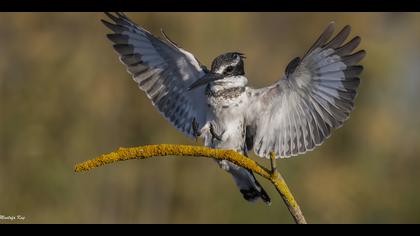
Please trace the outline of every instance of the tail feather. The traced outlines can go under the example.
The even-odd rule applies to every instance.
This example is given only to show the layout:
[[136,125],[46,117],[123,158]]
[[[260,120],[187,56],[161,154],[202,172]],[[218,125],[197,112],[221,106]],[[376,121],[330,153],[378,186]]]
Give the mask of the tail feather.
[[248,170],[238,166],[230,162],[224,160],[219,162],[220,167],[225,170],[231,174],[235,181],[235,182],[243,196],[244,199],[251,202],[255,202],[257,199],[261,198],[263,202],[270,206],[271,200],[267,193],[259,183],[252,172]]
[[263,202],[270,206],[271,202],[271,199],[264,189],[259,183],[256,179],[253,173],[249,171],[249,172],[252,176],[253,180],[255,183],[255,185],[251,185],[247,186],[250,188],[246,189],[241,189],[240,187],[240,191],[243,195],[244,199],[245,199],[248,201],[253,202],[260,198],[264,201]]

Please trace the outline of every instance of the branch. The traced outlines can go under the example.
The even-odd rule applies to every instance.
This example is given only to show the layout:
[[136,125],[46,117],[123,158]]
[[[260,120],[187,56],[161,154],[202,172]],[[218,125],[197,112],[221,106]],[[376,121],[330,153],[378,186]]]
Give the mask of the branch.
[[210,158],[218,160],[227,160],[237,165],[250,170],[268,180],[272,183],[280,194],[293,217],[296,223],[301,224],[306,224],[306,221],[298,205],[284,180],[281,175],[277,170],[275,166],[275,158],[273,154],[271,160],[272,168],[270,171],[253,160],[242,155],[232,150],[226,150],[216,149],[200,146],[179,145],[163,144],[151,145],[139,147],[127,148],[119,148],[117,151],[106,154],[92,160],[77,164],[74,169],[77,172],[88,171],[97,167],[115,162],[136,159],[143,159],[160,156],[198,156]]

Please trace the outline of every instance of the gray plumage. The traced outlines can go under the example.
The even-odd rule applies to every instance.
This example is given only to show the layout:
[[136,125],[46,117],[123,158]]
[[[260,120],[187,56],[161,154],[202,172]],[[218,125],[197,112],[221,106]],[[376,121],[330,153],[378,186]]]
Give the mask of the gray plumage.
[[[250,89],[250,96],[254,96],[250,101],[247,117],[249,121],[249,125],[255,129],[255,133],[252,138],[255,152],[258,156],[269,158],[270,152],[274,151],[277,157],[289,157],[299,155],[311,150],[320,145],[330,136],[333,128],[339,128],[348,117],[354,106],[354,101],[360,81],[358,76],[364,68],[357,64],[366,54],[364,50],[351,54],[360,42],[360,37],[355,37],[346,44],[342,45],[350,32],[350,26],[346,26],[338,35],[328,42],[334,30],[334,23],[330,23],[325,31],[295,67],[280,80],[273,85],[262,89]],[[259,96],[255,96],[258,91]]]
[[[271,152],[275,153],[277,158],[290,157],[305,153],[320,145],[330,136],[333,129],[340,127],[349,116],[352,110],[360,81],[358,77],[364,68],[356,64],[366,55],[364,50],[351,54],[360,43],[360,37],[356,37],[344,44],[350,33],[350,26],[346,26],[331,40],[334,30],[334,23],[330,23],[326,29],[302,58],[294,58],[286,68],[283,78],[269,87],[258,89],[247,87],[244,66],[244,54],[236,52],[226,53],[214,59],[209,72],[192,54],[180,48],[163,33],[165,40],[161,40],[136,24],[121,13],[114,15],[107,13],[108,17],[115,23],[102,22],[115,33],[108,35],[127,70],[159,111],[179,130],[190,137],[201,135],[205,140],[205,145],[214,148],[231,149],[246,155],[253,149],[258,156],[269,158]],[[253,201],[259,198],[269,204],[270,198],[251,172],[226,161],[220,161],[220,167],[232,174],[237,185],[246,200]]]
[[177,47],[168,40],[164,41],[157,38],[142,28],[136,25],[123,14],[117,12],[117,16],[107,13],[107,15],[117,24],[113,24],[103,20],[101,21],[115,33],[106,35],[114,44],[114,48],[120,56],[121,62],[127,66],[127,70],[138,84],[140,89],[144,91],[153,104],[162,113],[165,118],[179,130],[192,138],[191,120],[195,118],[198,123],[203,125],[205,123],[206,105],[205,101],[204,88],[198,89],[189,93],[184,93],[189,85],[196,80],[203,76],[205,72],[193,55]]

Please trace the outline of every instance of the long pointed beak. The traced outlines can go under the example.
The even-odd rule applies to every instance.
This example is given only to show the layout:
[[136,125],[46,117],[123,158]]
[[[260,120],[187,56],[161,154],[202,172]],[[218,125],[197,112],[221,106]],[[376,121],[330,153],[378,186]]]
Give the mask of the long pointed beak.
[[196,81],[192,84],[190,86],[188,89],[188,91],[189,91],[195,88],[199,87],[203,85],[205,85],[213,81],[215,81],[223,78],[222,75],[214,73],[209,72],[204,76]]

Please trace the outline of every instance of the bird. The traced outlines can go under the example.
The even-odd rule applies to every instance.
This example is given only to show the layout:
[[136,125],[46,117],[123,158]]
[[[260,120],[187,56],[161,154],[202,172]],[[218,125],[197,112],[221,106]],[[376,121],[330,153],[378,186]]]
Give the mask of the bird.
[[[252,149],[258,157],[269,158],[273,153],[276,159],[297,156],[313,150],[330,137],[333,130],[342,126],[354,109],[355,100],[360,82],[359,76],[363,70],[363,66],[358,63],[367,55],[365,50],[355,51],[362,39],[357,35],[346,42],[351,32],[351,27],[347,24],[333,37],[335,29],[335,22],[330,22],[318,38],[302,57],[297,57],[290,61],[278,80],[268,87],[254,88],[247,86],[248,80],[245,75],[244,64],[246,58],[244,54],[234,51],[221,54],[213,60],[210,69],[205,66],[191,53],[179,46],[161,29],[162,38],[154,35],[134,22],[125,13],[105,13],[109,19],[101,19],[102,23],[113,32],[106,35],[128,72],[164,118],[178,130],[192,139],[202,138],[206,147],[234,150],[248,157]],[[244,199],[251,202],[261,199],[266,205],[271,205],[271,199],[250,170],[238,166],[226,160],[217,161],[220,167],[231,175]]]

